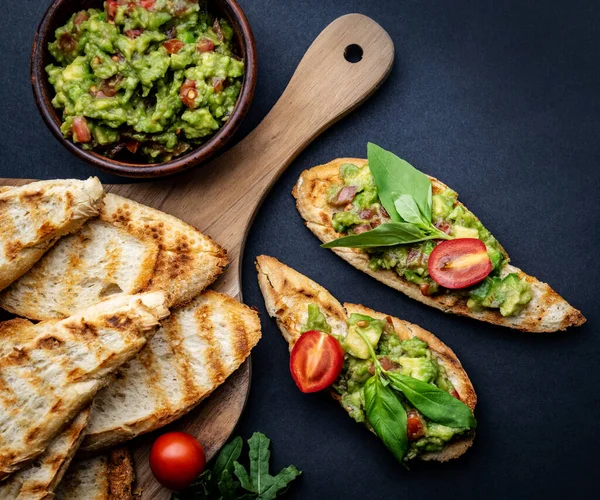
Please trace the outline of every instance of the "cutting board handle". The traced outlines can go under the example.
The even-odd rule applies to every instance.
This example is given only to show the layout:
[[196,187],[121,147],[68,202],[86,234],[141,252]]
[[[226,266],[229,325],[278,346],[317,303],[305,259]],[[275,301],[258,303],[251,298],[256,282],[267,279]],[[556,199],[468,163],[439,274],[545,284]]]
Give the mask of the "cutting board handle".
[[[393,64],[394,52],[393,43],[386,31],[373,20],[360,14],[348,14],[337,19],[324,29],[307,51],[283,94],[271,111],[254,131],[226,156],[251,155],[256,169],[276,170],[280,174],[294,158],[316,137],[325,129],[351,111],[371,95],[387,77]],[[356,62],[348,62],[345,55],[362,57]]]
[[[355,108],[377,90],[391,71],[394,57],[394,45],[386,31],[371,18],[358,14],[349,14],[336,19],[322,31],[305,54],[282,96],[256,129],[237,145],[222,156],[184,176],[177,178],[168,195],[161,201],[162,209],[194,224],[194,210],[200,198],[211,202],[202,204],[202,214],[196,226],[211,235],[228,250],[233,262],[238,257],[247,231],[257,208],[273,183],[300,152],[325,129]],[[356,55],[361,53],[363,57],[357,62],[349,62],[344,55]],[[156,183],[156,191],[165,193],[165,181]],[[228,227],[229,237],[223,238],[222,227]]]

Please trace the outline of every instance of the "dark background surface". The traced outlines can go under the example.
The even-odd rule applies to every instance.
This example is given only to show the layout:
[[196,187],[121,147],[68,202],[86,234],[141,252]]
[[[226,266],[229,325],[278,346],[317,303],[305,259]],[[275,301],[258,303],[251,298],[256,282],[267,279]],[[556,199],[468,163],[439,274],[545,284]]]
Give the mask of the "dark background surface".
[[[255,101],[237,139],[257,125],[281,94],[308,45],[331,20],[344,13],[359,12],[371,16],[389,32],[396,45],[396,62],[390,79],[366,104],[321,136],[292,165],[267,198],[250,233],[244,261],[244,299],[262,311],[263,338],[253,355],[253,384],[248,404],[238,430],[246,438],[259,429],[273,439],[273,469],[293,463],[305,473],[290,490],[288,498],[411,498],[556,498],[597,494],[600,403],[598,368],[599,344],[598,267],[600,168],[600,8],[596,2],[570,1],[343,1],[331,0],[297,1],[239,0],[254,28],[259,54],[259,79]],[[318,245],[297,214],[290,191],[301,171],[340,156],[365,156],[368,139],[390,149],[424,171],[448,183],[506,247],[516,265],[547,282],[587,316],[588,324],[563,334],[525,334],[443,314],[415,302],[364,275]],[[272,255],[319,282],[342,301],[355,302],[412,321],[435,333],[457,353],[475,385],[479,398],[476,414],[480,425],[474,447],[460,459],[444,465],[414,464],[409,472],[396,464],[380,442],[350,418],[325,395],[301,395],[289,377],[287,348],[273,321],[268,318],[256,282],[253,260],[261,253]],[[45,127],[34,105],[28,78],[28,56],[35,29],[49,1],[4,2],[0,22],[0,176],[42,178],[91,175],[98,173],[65,151]]]

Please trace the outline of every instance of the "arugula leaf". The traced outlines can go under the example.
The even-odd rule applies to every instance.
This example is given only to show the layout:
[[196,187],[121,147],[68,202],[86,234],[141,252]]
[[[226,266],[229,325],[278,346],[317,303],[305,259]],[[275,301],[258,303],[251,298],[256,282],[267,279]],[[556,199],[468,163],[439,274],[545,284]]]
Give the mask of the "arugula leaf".
[[427,176],[394,154],[372,143],[368,143],[367,151],[369,168],[374,178],[380,200],[392,219],[397,222],[402,222],[402,218],[395,205],[396,200],[403,195],[413,198],[420,211],[427,221],[431,222],[432,198],[432,187],[431,182]]
[[403,394],[410,403],[426,417],[434,422],[451,427],[457,428],[468,429],[475,428],[477,423],[469,407],[461,401],[451,395],[447,392],[433,385],[399,373],[390,371],[385,373],[392,387]]
[[364,248],[384,246],[392,246],[405,243],[413,243],[435,238],[439,238],[439,236],[428,235],[415,225],[407,223],[388,222],[378,226],[374,229],[362,233],[345,236],[321,245],[322,248],[348,247],[355,248]]
[[[172,494],[172,500],[273,500],[287,489],[289,483],[302,473],[291,464],[274,477],[269,474],[270,447],[270,441],[264,434],[257,432],[249,439],[250,474],[238,461],[243,447],[243,441],[241,437],[237,437],[223,448],[214,463],[213,467],[204,471],[192,485],[182,493]],[[240,492],[241,487],[246,492]]]
[[389,385],[385,386],[379,375],[377,374],[366,381],[364,388],[365,406],[367,420],[377,435],[402,464],[408,450],[407,419],[406,411],[395,392]]
[[234,463],[240,457],[243,445],[243,439],[239,436],[223,447],[216,460],[213,469],[214,476],[220,481],[224,472],[232,473],[234,468]]
[[250,459],[250,475],[247,470],[237,462],[234,463],[234,470],[235,474],[240,481],[242,488],[250,492],[257,494],[256,500],[273,500],[293,480],[302,473],[292,465],[284,469],[274,477],[269,474],[269,467],[270,453],[269,449],[270,441],[263,433],[255,432],[248,442],[250,449],[249,455]]

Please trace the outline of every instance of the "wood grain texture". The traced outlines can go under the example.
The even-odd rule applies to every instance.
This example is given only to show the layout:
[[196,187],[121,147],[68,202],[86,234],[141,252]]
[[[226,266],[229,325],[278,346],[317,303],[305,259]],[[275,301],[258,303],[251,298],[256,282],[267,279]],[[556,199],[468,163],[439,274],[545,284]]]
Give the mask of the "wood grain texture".
[[[323,131],[355,108],[375,92],[389,74],[394,60],[394,45],[388,34],[370,18],[357,14],[349,14],[334,21],[321,33],[309,48],[280,99],[256,129],[237,145],[222,156],[193,171],[169,178],[141,184],[106,186],[107,190],[174,215],[199,229],[227,249],[231,264],[215,285],[214,289],[241,299],[241,257],[247,234],[255,214],[266,194],[280,175],[304,148]],[[250,364],[249,359],[226,383],[199,407],[172,426],[197,436],[206,448],[208,457],[212,457],[225,442],[233,430],[245,405],[250,383]],[[169,493],[157,485],[149,471],[147,457],[153,434],[135,442],[134,454],[139,483],[144,490],[143,499],[169,499]],[[363,50],[363,57],[358,63],[349,63],[344,56],[345,47],[357,43]],[[13,179],[0,179],[0,185],[20,184],[26,181]]]

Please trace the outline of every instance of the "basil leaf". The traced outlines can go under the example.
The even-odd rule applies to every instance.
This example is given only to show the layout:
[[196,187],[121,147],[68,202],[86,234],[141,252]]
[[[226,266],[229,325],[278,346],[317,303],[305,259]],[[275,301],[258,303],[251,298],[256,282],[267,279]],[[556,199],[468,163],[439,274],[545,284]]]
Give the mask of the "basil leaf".
[[368,380],[364,386],[365,408],[367,419],[369,423],[377,435],[400,462],[402,463],[407,452],[408,448],[407,423],[407,417],[405,409],[394,391],[389,385],[385,386],[379,376],[375,375]]
[[403,394],[410,403],[426,417],[434,422],[454,428],[468,429],[475,428],[477,423],[470,408],[460,400],[454,397],[447,392],[431,384],[401,374],[397,372],[386,372],[386,376],[390,382],[392,387]]
[[381,203],[394,221],[401,223],[402,219],[394,204],[395,200],[404,195],[414,198],[419,209],[427,221],[431,222],[432,198],[432,185],[428,177],[408,163],[392,153],[372,143],[368,143],[368,164],[375,181]]
[[414,224],[420,226],[428,227],[430,225],[429,221],[425,219],[421,213],[419,208],[416,203],[414,198],[408,195],[402,194],[395,200],[394,205],[399,215],[405,222]]
[[389,222],[380,225],[373,229],[363,233],[345,236],[321,245],[322,248],[348,247],[355,248],[364,248],[386,246],[392,246],[402,244],[413,243],[429,239],[440,238],[436,235],[429,235],[413,224],[402,222]]

